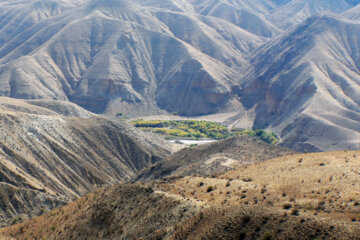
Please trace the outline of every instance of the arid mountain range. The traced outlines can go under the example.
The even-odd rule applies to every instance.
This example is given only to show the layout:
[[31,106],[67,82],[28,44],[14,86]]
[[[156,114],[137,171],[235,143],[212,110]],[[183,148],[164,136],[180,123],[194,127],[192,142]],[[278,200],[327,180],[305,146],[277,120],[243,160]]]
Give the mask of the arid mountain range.
[[[112,0],[54,1],[50,0],[12,1],[0,1],[0,95],[20,99],[53,99],[73,102],[95,113],[115,114],[120,112],[129,116],[172,114],[195,116],[224,112],[238,112],[238,118],[229,119],[228,123],[235,123],[239,127],[255,127],[266,128],[275,132],[280,136],[285,146],[304,151],[359,149],[359,43],[359,9],[357,0],[207,0],[203,1],[191,0]],[[246,115],[247,121],[241,121]]]
[[[31,239],[208,239],[274,240],[333,239],[358,240],[360,235],[360,160],[360,0],[0,0],[0,240]],[[221,129],[228,138],[199,146],[181,144],[183,139],[172,142],[150,132],[140,131],[128,122],[139,117],[147,124],[149,119],[210,119],[228,126],[203,122],[196,129]],[[159,129],[156,122],[153,128],[170,134],[180,130],[169,124]],[[260,132],[274,138],[271,144],[260,141]],[[194,140],[193,129],[187,126],[185,136]],[[276,133],[279,137],[279,145],[275,135],[260,129]],[[210,140],[200,139],[199,144]]]

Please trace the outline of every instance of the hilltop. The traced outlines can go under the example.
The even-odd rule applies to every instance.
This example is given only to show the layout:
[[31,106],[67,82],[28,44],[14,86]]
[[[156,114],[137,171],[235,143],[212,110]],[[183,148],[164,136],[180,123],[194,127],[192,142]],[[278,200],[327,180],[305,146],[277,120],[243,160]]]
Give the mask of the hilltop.
[[356,239],[360,232],[358,177],[360,151],[292,155],[243,166],[222,175],[210,177],[195,177],[191,176],[144,183],[129,183],[99,190],[80,199],[75,202],[32,220],[0,230],[1,234],[10,238],[23,239],[27,238],[36,239],[46,238],[55,239],[74,238],[99,239],[130,239],[134,238],[157,239],[269,239]]
[[229,170],[239,166],[263,161],[269,159],[280,156],[289,155],[297,152],[275,145],[264,142],[254,137],[248,136],[237,136],[215,142],[198,146],[185,148],[158,162],[141,172],[137,178],[137,180],[142,180],[157,179],[168,176],[187,176],[191,175],[208,176]]

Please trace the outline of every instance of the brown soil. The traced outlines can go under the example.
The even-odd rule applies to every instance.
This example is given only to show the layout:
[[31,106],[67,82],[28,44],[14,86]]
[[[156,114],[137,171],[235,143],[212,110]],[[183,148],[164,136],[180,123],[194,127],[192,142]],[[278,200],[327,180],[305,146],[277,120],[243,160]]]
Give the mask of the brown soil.
[[24,223],[1,229],[0,234],[17,239],[182,239],[289,239],[297,240],[310,239],[358,239],[360,232],[359,180],[360,151],[326,153],[291,155],[240,167],[221,175],[210,177],[173,177],[154,182],[130,184],[130,183],[103,189],[88,195],[69,205],[51,212],[43,216]]
[[139,174],[138,180],[142,180],[157,179],[168,176],[187,176],[192,175],[209,176],[230,170],[231,169],[247,164],[258,162],[285,155],[295,154],[297,152],[278,146],[269,144],[249,136],[238,136],[219,141],[194,147],[188,147],[177,152],[166,159],[158,162],[152,166],[146,169]]

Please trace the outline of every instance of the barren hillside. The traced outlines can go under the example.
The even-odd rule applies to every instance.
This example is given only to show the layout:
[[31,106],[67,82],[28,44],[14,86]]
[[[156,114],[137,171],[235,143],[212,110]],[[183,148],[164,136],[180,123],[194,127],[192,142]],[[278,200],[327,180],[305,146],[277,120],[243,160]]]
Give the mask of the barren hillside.
[[295,150],[320,151],[333,150],[360,149],[360,111],[359,107],[360,85],[360,39],[358,33],[360,29],[359,22],[334,17],[324,16],[310,18],[289,33],[260,48],[252,60],[253,66],[248,73],[242,86],[241,99],[243,104],[249,108],[254,110],[256,114],[254,122],[255,127],[271,129],[281,137],[284,145]]
[[[0,29],[0,35],[4,35],[7,39],[0,47],[0,62],[4,64],[1,68],[0,95],[17,98],[28,99],[38,98],[68,100],[76,103],[94,112],[101,113],[115,113],[120,112],[135,115],[166,112],[177,112],[184,115],[197,115],[224,111],[238,107],[239,103],[231,94],[237,70],[248,66],[246,58],[252,51],[263,43],[265,39],[221,19],[199,15],[193,12],[175,12],[165,9],[146,6],[128,0],[102,1],[87,1],[81,6],[74,7],[61,14],[50,16],[31,26],[19,26],[15,29]],[[15,23],[26,21],[27,14],[10,15]],[[47,12],[61,7],[50,3],[43,6]],[[12,8],[27,9],[23,4],[14,3]],[[193,104],[195,98],[198,104]]]
[[2,192],[10,201],[3,200],[3,206],[0,214],[3,224],[15,216],[28,215],[39,212],[41,208],[56,205],[55,202],[66,202],[74,199],[101,186],[117,183],[134,178],[139,171],[161,159],[169,153],[166,148],[167,144],[154,136],[144,135],[122,121],[112,121],[92,114],[71,103],[56,101],[24,101],[5,98],[0,98],[0,178],[4,188],[9,189]]
[[171,193],[179,194],[215,205],[252,205],[269,207],[283,213],[295,213],[304,216],[313,216],[347,223],[360,221],[359,215],[360,207],[359,197],[360,191],[358,179],[359,177],[360,151],[343,151],[337,152],[303,154],[286,156],[240,167],[213,178],[193,177],[185,177],[174,182],[172,186],[168,187]]
[[266,160],[280,156],[294,154],[294,151],[263,142],[260,140],[253,137],[245,136],[239,136],[195,147],[187,148],[181,150],[173,154],[167,158],[158,162],[142,171],[137,178],[137,180],[142,180],[157,179],[169,176],[188,176],[192,175],[209,176],[218,173],[227,171],[236,167]]
[[359,148],[358,103],[359,71],[358,6],[359,0],[175,0],[112,0],[65,0],[61,1],[45,0],[15,1],[5,0],[0,2],[0,95],[20,99],[55,99],[73,102],[93,112],[115,115],[119,113],[132,117],[163,114],[196,117],[220,113],[238,112],[237,117],[232,118],[226,123],[242,125],[246,128],[267,128],[281,136],[285,145],[297,151],[323,151]]
[[209,178],[192,176],[145,183],[127,184],[101,189],[82,198],[73,203],[27,222],[2,229],[0,233],[11,239],[40,239],[44,238],[55,239],[73,238],[100,239],[131,239],[135,238],[154,239],[290,239],[298,240],[309,239],[357,239],[360,233],[359,202],[359,151],[337,152],[286,156],[262,162],[240,167],[223,175]]

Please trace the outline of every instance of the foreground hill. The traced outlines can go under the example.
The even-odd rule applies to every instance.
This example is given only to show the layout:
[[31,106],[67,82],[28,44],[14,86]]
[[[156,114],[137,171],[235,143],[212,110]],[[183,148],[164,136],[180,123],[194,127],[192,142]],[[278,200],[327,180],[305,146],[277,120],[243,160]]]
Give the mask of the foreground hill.
[[297,150],[320,151],[329,150],[360,149],[360,97],[360,54],[360,38],[358,34],[360,27],[360,22],[326,16],[310,18],[289,33],[260,48],[252,60],[253,66],[250,70],[242,87],[241,98],[244,105],[255,112],[254,125],[259,128],[269,128],[280,136],[285,146]]
[[141,172],[137,178],[137,180],[142,180],[157,179],[168,176],[188,176],[192,175],[209,176],[217,173],[226,171],[246,164],[250,164],[255,162],[259,162],[273,158],[286,155],[294,154],[294,151],[270,144],[264,142],[256,138],[248,136],[239,136],[230,138],[212,143],[201,145],[196,147],[186,148],[179,151],[167,158],[158,162]]
[[192,177],[186,177],[175,181],[170,189],[172,193],[180,194],[216,205],[223,204],[238,204],[264,206],[268,206],[283,213],[299,214],[305,217],[311,215],[323,218],[343,221],[347,223],[360,221],[358,214],[360,210],[359,199],[360,192],[358,179],[360,172],[358,172],[360,151],[343,151],[337,152],[303,154],[286,156],[240,167],[214,178]]
[[155,239],[290,239],[298,240],[309,239],[357,239],[360,233],[359,202],[359,184],[357,180],[359,176],[359,151],[307,154],[287,156],[244,166],[220,176],[208,178],[191,176],[177,179],[156,182],[125,184],[99,190],[84,197],[66,206],[30,221],[0,230],[0,234],[9,239],[116,239],[130,239],[134,238]]
[[36,214],[61,202],[67,202],[74,199],[103,185],[114,184],[134,178],[139,171],[168,155],[165,142],[141,133],[124,122],[114,121],[94,115],[72,103],[57,101],[24,101],[5,98],[0,98],[0,177],[2,193],[0,217],[2,224],[16,216]]

